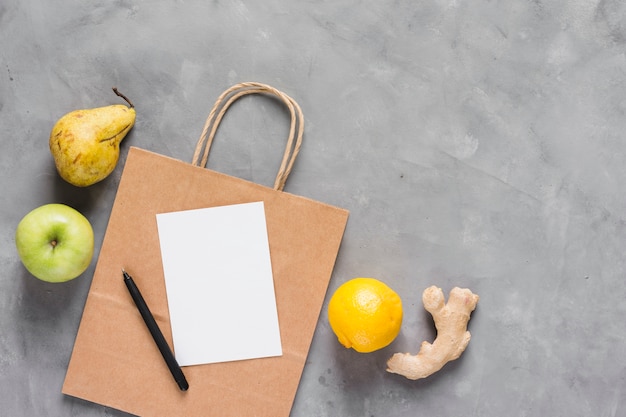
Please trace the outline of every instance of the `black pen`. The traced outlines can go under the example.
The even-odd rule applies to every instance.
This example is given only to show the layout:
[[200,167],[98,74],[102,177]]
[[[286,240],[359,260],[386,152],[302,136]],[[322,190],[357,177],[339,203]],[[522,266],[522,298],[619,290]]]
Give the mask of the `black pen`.
[[168,367],[179,387],[182,391],[186,391],[189,387],[188,383],[169,346],[158,326],[138,288],[129,274],[122,269],[124,281],[136,305],[148,328],[162,355]]

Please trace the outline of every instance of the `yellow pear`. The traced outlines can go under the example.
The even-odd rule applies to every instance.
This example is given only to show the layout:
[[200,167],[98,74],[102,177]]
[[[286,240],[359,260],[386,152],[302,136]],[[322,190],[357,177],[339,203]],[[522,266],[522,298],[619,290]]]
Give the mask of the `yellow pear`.
[[76,186],[85,187],[96,183],[104,179],[114,170],[119,158],[119,144],[135,124],[136,112],[131,102],[114,88],[114,92],[128,103],[128,106],[119,104],[96,108],[71,111],[59,119],[54,126],[50,134],[49,145],[58,172],[63,179]]

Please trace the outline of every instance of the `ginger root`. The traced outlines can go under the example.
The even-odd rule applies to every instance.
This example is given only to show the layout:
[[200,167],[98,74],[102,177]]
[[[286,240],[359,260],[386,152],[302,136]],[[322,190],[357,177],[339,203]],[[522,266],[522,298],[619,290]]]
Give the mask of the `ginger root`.
[[388,372],[399,374],[413,380],[425,378],[441,369],[447,362],[457,359],[466,348],[471,338],[467,325],[471,313],[475,308],[480,296],[472,293],[469,289],[453,288],[446,304],[442,289],[432,285],[424,291],[422,299],[425,308],[433,317],[437,333],[435,341],[431,344],[424,340],[419,352],[416,356],[409,353],[396,353],[387,362]]

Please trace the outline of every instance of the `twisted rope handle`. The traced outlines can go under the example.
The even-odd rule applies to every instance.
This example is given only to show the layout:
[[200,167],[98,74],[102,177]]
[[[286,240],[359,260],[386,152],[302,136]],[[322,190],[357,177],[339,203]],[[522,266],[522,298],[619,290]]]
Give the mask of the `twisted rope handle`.
[[230,106],[240,97],[251,94],[269,94],[278,98],[288,107],[291,117],[291,124],[286,147],[273,188],[282,192],[301,146],[304,128],[304,116],[298,104],[290,97],[284,93],[268,85],[255,82],[245,82],[234,85],[219,96],[209,114],[204,126],[196,147],[192,161],[195,166],[206,167],[209,152],[219,124]]

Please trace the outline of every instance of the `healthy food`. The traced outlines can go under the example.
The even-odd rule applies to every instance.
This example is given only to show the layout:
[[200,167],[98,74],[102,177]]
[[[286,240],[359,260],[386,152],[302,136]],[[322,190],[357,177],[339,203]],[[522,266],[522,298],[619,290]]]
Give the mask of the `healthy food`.
[[480,296],[472,293],[469,289],[463,289],[456,287],[451,290],[447,304],[445,302],[443,291],[434,285],[424,290],[422,299],[425,308],[433,317],[437,333],[435,341],[431,344],[424,340],[419,352],[416,356],[409,353],[396,353],[387,362],[388,372],[402,375],[409,379],[415,380],[425,378],[441,369],[447,362],[458,359],[467,346],[472,336],[466,327],[471,313],[475,308]]
[[49,145],[58,172],[63,179],[72,184],[79,187],[85,187],[96,183],[104,179],[114,170],[119,158],[119,144],[135,124],[136,112],[132,103],[114,87],[114,92],[125,100],[129,106],[119,104],[96,108],[71,111],[59,119],[54,126],[50,134]]
[[384,283],[374,278],[354,278],[341,285],[334,293],[329,302],[328,311],[329,322],[340,343],[347,348],[352,348],[358,352],[365,353],[374,351],[389,345],[396,337],[400,330],[403,314],[401,298],[395,292]]
[[47,204],[37,208],[26,214],[18,224],[15,235],[15,242],[20,259],[30,273],[41,280],[51,282],[64,282],[75,278],[84,272],[90,264],[94,249],[94,236],[91,224],[83,215],[73,208],[63,204]]

